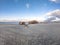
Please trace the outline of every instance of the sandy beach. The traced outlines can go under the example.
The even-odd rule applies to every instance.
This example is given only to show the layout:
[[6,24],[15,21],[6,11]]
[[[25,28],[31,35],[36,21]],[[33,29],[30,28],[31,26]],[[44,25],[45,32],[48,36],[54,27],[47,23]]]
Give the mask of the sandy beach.
[[[56,41],[52,44],[54,45],[56,42],[57,44],[55,45],[59,44],[60,44],[59,41],[60,43],[59,38],[60,40],[60,24],[54,23],[52,24],[36,24],[28,25],[28,28],[23,25],[21,25],[15,24],[17,25],[13,24],[0,24],[0,45],[31,45],[29,44],[34,45],[38,45],[41,44],[41,45],[45,42],[44,41],[41,43],[38,43],[38,41],[41,37],[42,40],[43,37],[43,39],[48,41],[52,41],[50,42],[49,43],[49,44],[53,42],[54,41]],[[46,43],[48,42],[45,41]],[[51,38],[51,39],[50,40],[50,38]],[[35,40],[37,41],[34,41]],[[34,43],[33,44],[33,42],[34,42]],[[35,44],[35,43],[36,43],[37,44]],[[41,41],[41,40],[40,40],[40,41]]]

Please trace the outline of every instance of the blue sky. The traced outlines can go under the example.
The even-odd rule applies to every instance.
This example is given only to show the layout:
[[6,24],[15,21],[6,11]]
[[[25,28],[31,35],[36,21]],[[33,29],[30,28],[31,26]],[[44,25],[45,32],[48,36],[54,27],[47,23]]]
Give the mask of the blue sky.
[[43,15],[48,12],[53,10],[60,9],[60,1],[58,0],[0,0],[0,18],[2,19],[6,18],[9,19],[13,19],[17,18],[15,19],[28,18],[32,18],[30,17],[34,18],[32,17],[38,17]]

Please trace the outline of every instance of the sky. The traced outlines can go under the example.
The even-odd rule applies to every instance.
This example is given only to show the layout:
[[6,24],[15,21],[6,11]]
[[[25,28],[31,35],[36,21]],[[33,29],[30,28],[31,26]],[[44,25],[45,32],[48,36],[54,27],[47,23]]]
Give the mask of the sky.
[[54,10],[55,10],[59,9],[60,11],[60,0],[0,0],[0,20],[5,20],[3,21],[8,20],[14,20],[27,19],[39,19],[40,18],[42,20],[45,14]]

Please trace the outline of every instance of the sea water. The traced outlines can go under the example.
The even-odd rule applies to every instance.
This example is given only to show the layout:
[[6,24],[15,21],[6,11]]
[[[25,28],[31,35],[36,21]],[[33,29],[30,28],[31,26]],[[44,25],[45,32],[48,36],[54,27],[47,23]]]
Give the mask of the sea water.
[[0,24],[19,24],[19,22],[0,22]]

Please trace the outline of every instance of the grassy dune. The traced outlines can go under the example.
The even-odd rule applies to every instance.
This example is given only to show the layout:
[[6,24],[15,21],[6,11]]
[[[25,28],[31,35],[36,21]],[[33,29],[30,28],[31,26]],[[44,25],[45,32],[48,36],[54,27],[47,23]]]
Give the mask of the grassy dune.
[[33,24],[28,26],[28,28],[23,25],[7,24],[0,24],[0,45],[60,45],[60,24],[58,23],[52,23],[50,24]]

